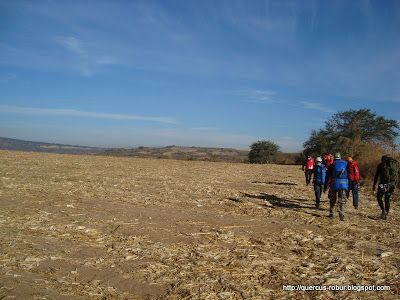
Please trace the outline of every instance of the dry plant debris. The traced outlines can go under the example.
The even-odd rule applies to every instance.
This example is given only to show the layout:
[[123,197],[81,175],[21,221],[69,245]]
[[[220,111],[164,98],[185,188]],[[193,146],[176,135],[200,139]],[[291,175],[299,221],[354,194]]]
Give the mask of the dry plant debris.
[[[393,197],[390,219],[381,221],[378,217],[380,212],[373,193],[366,186],[360,190],[360,210],[354,210],[350,199],[347,205],[346,222],[340,222],[337,217],[328,219],[328,203],[326,193],[320,209],[315,209],[312,186],[306,186],[300,166],[262,165],[147,159],[82,156],[0,151],[1,163],[0,180],[0,299],[400,299],[399,259],[400,239],[398,203]],[[283,289],[283,285],[324,286],[390,286],[390,291],[288,291]]]

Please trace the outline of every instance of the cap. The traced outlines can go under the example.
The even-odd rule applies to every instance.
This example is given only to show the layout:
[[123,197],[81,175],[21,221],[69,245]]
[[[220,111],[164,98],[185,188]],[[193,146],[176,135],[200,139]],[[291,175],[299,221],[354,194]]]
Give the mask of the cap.
[[340,153],[335,153],[334,156],[335,159],[341,159],[341,157]]
[[317,162],[315,163],[321,163],[322,162],[322,158],[321,157],[317,157],[315,161]]
[[351,158],[353,157],[348,157],[347,161],[349,161],[349,162],[354,160]]

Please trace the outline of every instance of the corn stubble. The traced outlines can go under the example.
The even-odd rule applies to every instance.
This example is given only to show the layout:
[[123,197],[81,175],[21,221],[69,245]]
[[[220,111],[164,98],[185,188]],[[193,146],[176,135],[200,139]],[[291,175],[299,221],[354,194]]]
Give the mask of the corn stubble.
[[[327,195],[323,195],[320,209],[315,209],[312,186],[305,186],[304,176],[300,166],[256,165],[194,161],[144,159],[44,154],[8,151],[0,151],[1,163],[0,180],[0,298],[33,299],[340,299],[398,299],[400,294],[399,261],[400,238],[398,204],[394,196],[389,220],[378,220],[379,209],[374,196],[367,186],[360,190],[360,209],[353,210],[350,199],[347,204],[346,222],[340,222],[337,216],[329,218]],[[374,286],[390,285],[390,291],[285,291],[283,285],[299,285],[307,286],[352,285]]]

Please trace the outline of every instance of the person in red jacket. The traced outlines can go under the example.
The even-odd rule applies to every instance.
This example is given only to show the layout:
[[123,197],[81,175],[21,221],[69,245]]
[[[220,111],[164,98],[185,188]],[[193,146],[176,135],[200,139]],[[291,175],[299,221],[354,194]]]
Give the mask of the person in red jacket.
[[308,156],[306,162],[305,160],[302,166],[302,170],[305,171],[306,183],[307,187],[310,183],[311,179],[312,176],[315,163],[313,158],[310,156]]
[[324,164],[326,169],[326,171],[333,162],[334,162],[334,158],[332,154],[327,154],[323,156],[323,160],[322,164]]
[[359,168],[356,161],[353,160],[352,157],[348,157],[347,162],[348,162],[347,166],[347,170],[349,179],[349,189],[347,192],[347,197],[349,200],[350,191],[352,192],[353,200],[353,205],[355,209],[358,209],[358,202],[359,204],[358,198],[359,200],[358,193],[358,187],[360,184],[360,177]]

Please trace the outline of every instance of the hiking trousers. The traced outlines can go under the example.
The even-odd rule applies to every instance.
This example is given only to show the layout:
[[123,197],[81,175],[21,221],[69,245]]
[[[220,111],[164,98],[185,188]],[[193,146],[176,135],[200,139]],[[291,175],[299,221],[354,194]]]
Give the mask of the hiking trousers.
[[346,190],[338,190],[338,191],[330,189],[328,195],[328,197],[330,201],[330,216],[333,216],[333,210],[335,206],[335,205],[337,201],[337,208],[339,215],[339,219],[344,222],[345,203],[346,205],[347,199],[346,194]]
[[320,204],[320,200],[323,189],[323,184],[314,184],[314,189],[316,200],[316,205],[318,208]]
[[352,194],[353,200],[353,205],[354,207],[358,207],[359,203],[358,194],[358,184],[357,186],[358,181],[349,181],[349,190],[347,192],[347,198],[349,198],[350,192],[351,190]]
[[[385,192],[383,188],[382,188],[380,184],[378,187],[377,198],[378,203],[382,211],[382,212],[386,212],[386,214],[388,214],[390,209],[390,197],[391,195],[394,191],[394,186],[390,187],[388,191]],[[383,199],[383,195],[384,197],[384,202]]]
[[305,171],[306,185],[309,185],[310,181],[311,183],[311,179],[313,172],[313,170],[311,169],[309,170],[307,170]]

